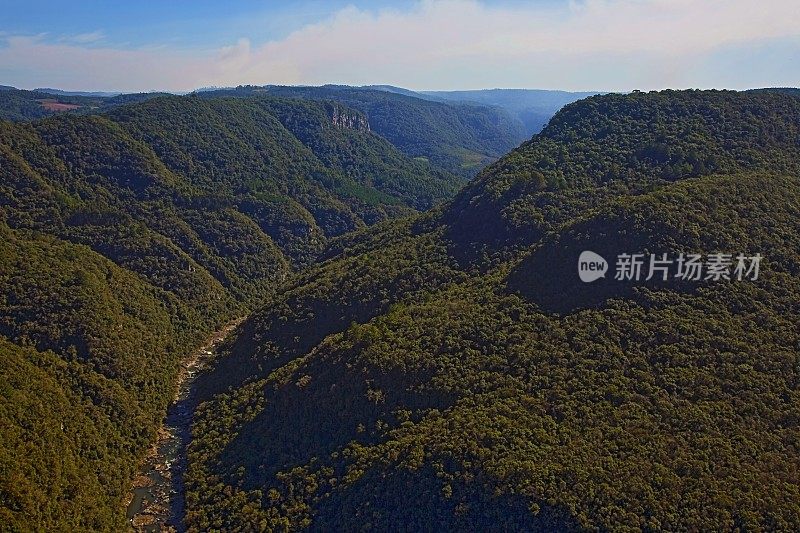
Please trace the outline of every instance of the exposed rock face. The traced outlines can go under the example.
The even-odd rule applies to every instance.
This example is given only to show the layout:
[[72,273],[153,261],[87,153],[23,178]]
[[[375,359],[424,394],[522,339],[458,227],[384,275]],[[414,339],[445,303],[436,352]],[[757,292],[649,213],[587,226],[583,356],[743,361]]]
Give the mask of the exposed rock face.
[[365,132],[370,132],[370,127],[367,117],[362,113],[345,107],[335,103],[330,103],[326,106],[332,123],[339,128],[345,128]]

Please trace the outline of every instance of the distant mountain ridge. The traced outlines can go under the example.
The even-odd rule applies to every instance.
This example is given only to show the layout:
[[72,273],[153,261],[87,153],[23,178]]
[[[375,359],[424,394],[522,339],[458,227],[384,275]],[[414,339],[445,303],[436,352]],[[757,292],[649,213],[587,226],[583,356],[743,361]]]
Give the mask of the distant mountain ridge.
[[[364,112],[376,132],[385,137],[408,156],[426,158],[440,168],[468,178],[509,150],[543,129],[552,116],[565,105],[602,92],[577,92],[531,89],[492,89],[449,91],[414,91],[390,85],[373,85],[357,87],[343,85],[301,86],[265,86],[204,87],[194,91],[203,98],[214,98],[222,96],[249,97],[267,94],[297,98],[334,100]],[[51,89],[23,91],[7,86],[0,96],[0,119],[27,120],[44,117],[57,112],[93,113],[112,107],[165,95],[157,92],[129,94]],[[786,88],[751,89],[797,95],[800,89]],[[52,98],[53,102],[47,105],[41,102]]]
[[124,93],[121,92],[95,91],[67,91],[59,89],[49,88],[37,88],[32,91],[43,93],[51,94],[59,96],[74,96],[97,97],[113,97]]
[[[427,158],[434,164],[450,172],[469,177],[541,129],[550,117],[565,104],[595,93],[571,93],[563,91],[500,89],[469,91],[428,91],[418,92],[386,85],[355,87],[342,85],[308,86],[268,86],[207,87],[195,91],[202,98],[233,97],[252,97],[266,94],[295,98],[335,100],[364,112],[376,133],[385,137],[408,156]],[[41,101],[53,98],[55,104],[66,104],[65,110],[75,105],[73,112],[92,113],[120,105],[166,95],[158,92],[129,94],[85,91],[66,91],[48,88],[24,91],[10,87],[0,97],[0,119],[27,120],[44,117],[57,112],[58,106],[43,105]]]
[[526,137],[520,124],[503,110],[489,106],[438,101],[416,95],[412,96],[368,88],[336,85],[314,86],[268,86],[244,86],[228,89],[210,90],[197,93],[201,98],[215,98],[220,96],[247,97],[266,95],[317,100],[335,100],[366,114],[373,131],[387,139],[406,155],[428,159],[433,164],[448,171],[468,178],[510,149],[522,142]]
[[[374,131],[388,140],[406,155],[426,159],[442,170],[468,178],[526,138],[520,123],[501,109],[489,106],[454,102],[434,101],[426,97],[397,95],[371,89],[329,85],[321,87],[243,86],[232,88],[205,88],[194,93],[201,98],[208,99],[224,97],[248,98],[268,95],[315,100],[332,100],[358,110],[365,114]],[[34,119],[65,111],[81,114],[96,113],[124,104],[165,96],[167,93],[147,93],[125,94],[108,97],[67,94],[65,91],[41,92],[12,89],[0,93],[0,119],[19,121]]]

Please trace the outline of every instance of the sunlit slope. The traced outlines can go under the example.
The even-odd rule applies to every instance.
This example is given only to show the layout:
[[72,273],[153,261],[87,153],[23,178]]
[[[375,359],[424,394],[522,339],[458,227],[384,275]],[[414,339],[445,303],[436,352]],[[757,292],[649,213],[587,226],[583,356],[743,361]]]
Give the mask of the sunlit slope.
[[0,351],[4,361],[0,385],[0,522],[14,530],[123,530],[124,499],[136,466],[153,437],[169,400],[179,361],[211,331],[271,295],[294,268],[312,262],[331,238],[387,218],[403,216],[453,195],[457,179],[401,154],[384,140],[339,118],[360,116],[340,104],[279,100],[202,100],[191,97],[165,97],[115,109],[112,113],[94,116],[62,115],[28,123],[0,122]]

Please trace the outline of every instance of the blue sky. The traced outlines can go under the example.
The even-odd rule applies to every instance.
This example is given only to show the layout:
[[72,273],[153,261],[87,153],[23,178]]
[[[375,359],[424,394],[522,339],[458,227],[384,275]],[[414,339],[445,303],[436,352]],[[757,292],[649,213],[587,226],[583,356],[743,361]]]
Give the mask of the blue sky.
[[410,1],[373,0],[368,2],[328,0],[287,1],[241,0],[233,1],[191,0],[172,0],[121,2],[92,0],[70,1],[45,1],[2,0],[3,14],[2,31],[13,34],[33,34],[48,33],[54,37],[89,34],[102,30],[108,42],[123,46],[147,46],[156,43],[168,43],[182,47],[204,47],[223,46],[243,36],[247,36],[255,43],[281,38],[306,24],[321,20],[348,6],[376,9],[405,8],[415,3]]
[[554,88],[572,90],[617,90],[698,87],[744,88],[762,86],[800,86],[800,13],[795,0],[598,0],[482,1],[478,0],[268,1],[147,1],[133,2],[0,0],[0,83],[26,88],[53,86],[77,90],[189,90],[198,86],[277,83],[298,84],[342,83],[355,84],[388,83],[416,89],[443,89],[503,87]]

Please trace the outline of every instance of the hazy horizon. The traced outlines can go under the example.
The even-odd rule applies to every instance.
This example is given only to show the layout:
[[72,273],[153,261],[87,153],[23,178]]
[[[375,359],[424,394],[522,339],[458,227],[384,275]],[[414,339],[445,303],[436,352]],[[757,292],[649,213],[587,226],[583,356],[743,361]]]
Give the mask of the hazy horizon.
[[126,90],[98,89],[93,87],[75,88],[67,88],[51,84],[23,87],[0,80],[0,87],[7,86],[29,91],[44,90],[61,91],[67,93],[96,93],[119,94],[148,93],[164,93],[178,95],[184,95],[199,91],[232,89],[238,86],[257,86],[314,87],[335,86],[359,88],[366,89],[370,88],[391,87],[421,94],[432,93],[465,92],[494,91],[527,91],[560,92],[574,94],[586,93],[599,94],[616,93],[625,94],[637,91],[648,92],[652,91],[683,90],[719,90],[744,91],[760,89],[775,89],[796,88],[800,84],[779,86],[775,85],[767,85],[738,88],[724,87],[666,87],[646,89],[603,90],[605,89],[569,90],[558,88],[524,87],[491,87],[440,89],[414,89],[406,86],[376,83],[367,85],[351,85],[342,83],[300,84],[285,84],[255,83],[221,86],[202,86],[186,90],[171,90],[155,88],[147,90],[131,91]]

